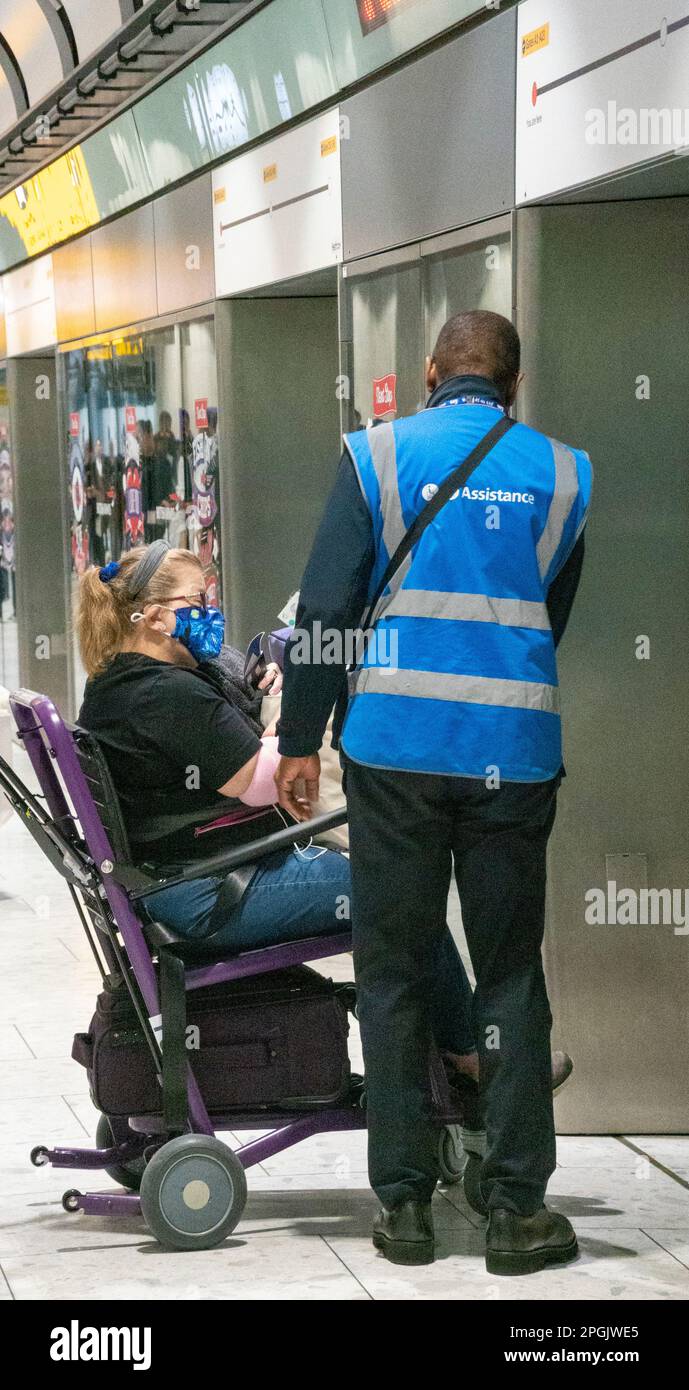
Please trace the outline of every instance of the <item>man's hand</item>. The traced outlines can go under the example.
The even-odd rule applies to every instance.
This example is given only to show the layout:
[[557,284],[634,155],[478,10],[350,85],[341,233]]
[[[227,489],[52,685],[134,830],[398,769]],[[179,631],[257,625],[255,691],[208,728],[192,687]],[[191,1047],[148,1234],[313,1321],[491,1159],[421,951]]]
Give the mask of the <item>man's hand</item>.
[[[320,759],[317,753],[304,757],[282,757],[275,775],[279,804],[297,820],[302,822],[312,817],[312,805],[318,800],[320,769]],[[303,781],[305,796],[297,795],[297,785]]]

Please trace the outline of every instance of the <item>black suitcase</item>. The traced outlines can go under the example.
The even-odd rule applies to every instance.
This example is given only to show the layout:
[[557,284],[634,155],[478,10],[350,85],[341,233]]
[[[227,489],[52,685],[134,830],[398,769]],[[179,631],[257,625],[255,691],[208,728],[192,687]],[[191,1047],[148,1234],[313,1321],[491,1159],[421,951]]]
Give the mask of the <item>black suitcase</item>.
[[[339,986],[305,966],[259,975],[187,993],[186,1051],[208,1112],[316,1108],[341,1102],[350,1091],[351,1077],[347,1047],[348,1009],[353,1003],[353,986]],[[151,1055],[143,1037],[127,987],[123,982],[100,994],[88,1034],[76,1034],[71,1055],[87,1068],[92,1098],[98,1109],[112,1117],[141,1116],[161,1113],[161,1090]]]

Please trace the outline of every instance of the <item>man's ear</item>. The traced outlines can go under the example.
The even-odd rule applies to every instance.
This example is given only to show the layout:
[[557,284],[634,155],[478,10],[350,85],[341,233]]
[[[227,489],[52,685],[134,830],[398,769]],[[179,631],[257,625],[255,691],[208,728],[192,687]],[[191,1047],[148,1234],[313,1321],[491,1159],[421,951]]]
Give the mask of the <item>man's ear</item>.
[[434,358],[430,355],[427,355],[425,363],[426,387],[430,395],[435,390],[438,384],[438,379],[437,366]]
[[513,380],[511,385],[507,392],[506,401],[508,408],[511,408],[515,401],[520,388],[524,380],[524,374],[520,372]]

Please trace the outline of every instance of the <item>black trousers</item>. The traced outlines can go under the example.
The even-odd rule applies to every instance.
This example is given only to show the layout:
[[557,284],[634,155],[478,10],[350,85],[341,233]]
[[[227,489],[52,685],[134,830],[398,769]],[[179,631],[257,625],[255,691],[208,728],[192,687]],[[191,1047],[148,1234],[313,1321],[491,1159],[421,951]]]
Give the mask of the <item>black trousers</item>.
[[409,1199],[429,1200],[438,1179],[438,1128],[432,1124],[428,1076],[435,963],[439,938],[446,930],[447,899],[453,860],[468,946],[476,978],[473,1023],[478,1046],[487,1142],[481,1188],[488,1205],[530,1214],[540,1209],[555,1160],[550,1044],[551,1017],[541,960],[546,886],[546,846],[554,822],[559,778],[543,783],[506,783],[493,791],[477,780],[373,769],[345,759],[345,785],[349,810],[355,975],[367,1083],[370,1181],[381,1202],[390,1209]]

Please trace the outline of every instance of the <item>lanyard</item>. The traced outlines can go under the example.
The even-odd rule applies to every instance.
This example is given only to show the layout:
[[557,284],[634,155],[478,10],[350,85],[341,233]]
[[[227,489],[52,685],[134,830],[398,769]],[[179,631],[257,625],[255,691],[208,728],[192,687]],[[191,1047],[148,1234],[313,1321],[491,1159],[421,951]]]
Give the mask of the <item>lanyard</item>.
[[507,413],[504,407],[493,399],[483,397],[476,395],[464,395],[441,403],[438,408],[443,408],[447,406],[466,405],[479,405],[491,408],[505,414]]

